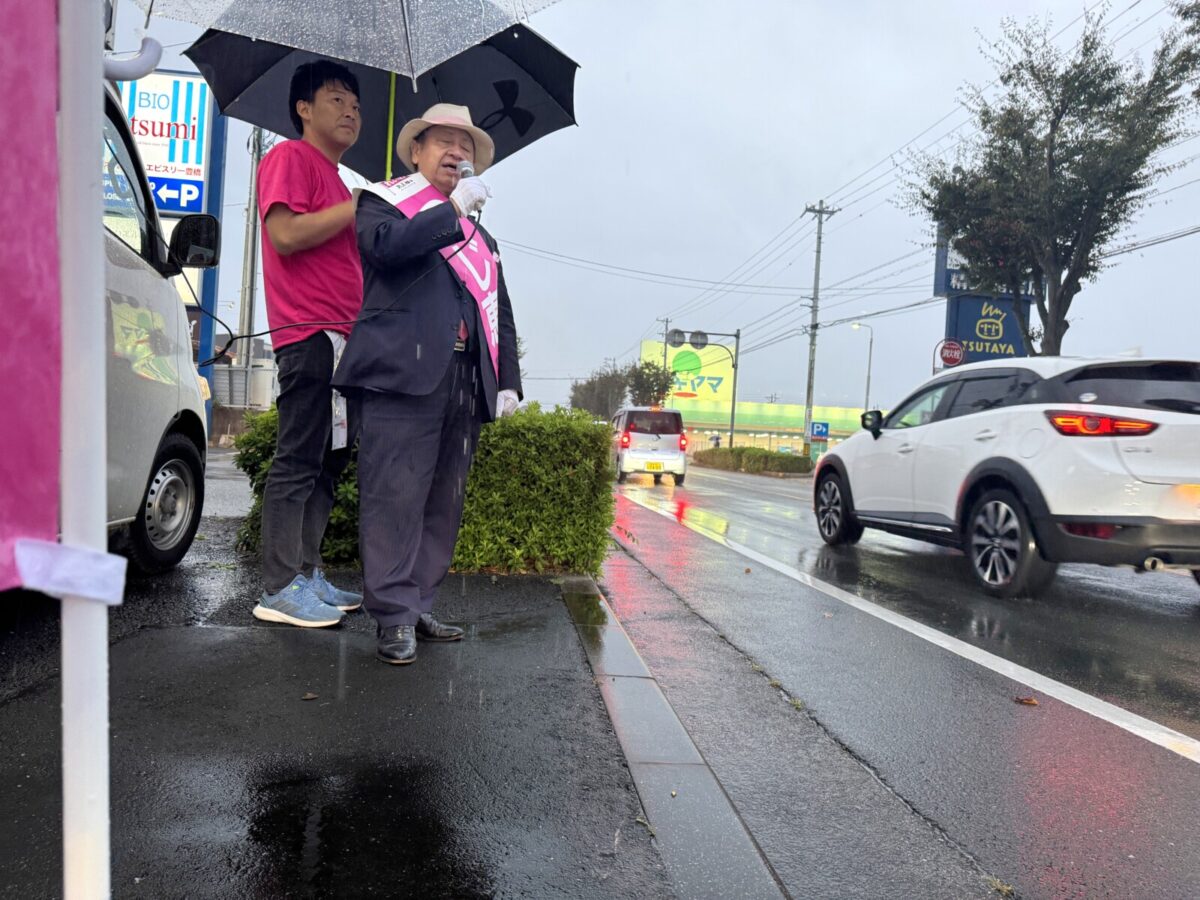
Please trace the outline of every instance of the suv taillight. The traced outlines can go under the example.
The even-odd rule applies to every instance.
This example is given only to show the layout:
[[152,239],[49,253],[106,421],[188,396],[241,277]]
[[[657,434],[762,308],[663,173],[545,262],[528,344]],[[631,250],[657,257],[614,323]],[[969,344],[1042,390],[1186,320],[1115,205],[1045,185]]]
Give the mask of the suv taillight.
[[620,440],[620,446],[623,448],[628,448],[630,445],[630,434],[627,430],[621,433]]
[[1046,415],[1053,427],[1061,434],[1069,436],[1141,436],[1150,434],[1158,427],[1157,423],[1134,419],[1129,419],[1100,414],[1085,414],[1063,411],[1047,411]]
[[681,433],[679,437],[679,449],[682,451],[686,451],[688,444],[687,436]]

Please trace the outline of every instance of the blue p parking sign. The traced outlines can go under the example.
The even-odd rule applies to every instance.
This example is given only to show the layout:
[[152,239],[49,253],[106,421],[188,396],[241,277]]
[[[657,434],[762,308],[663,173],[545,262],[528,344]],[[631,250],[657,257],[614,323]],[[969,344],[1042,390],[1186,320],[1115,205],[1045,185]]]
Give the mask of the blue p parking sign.
[[828,440],[829,434],[829,423],[825,422],[813,422],[811,430],[811,440]]

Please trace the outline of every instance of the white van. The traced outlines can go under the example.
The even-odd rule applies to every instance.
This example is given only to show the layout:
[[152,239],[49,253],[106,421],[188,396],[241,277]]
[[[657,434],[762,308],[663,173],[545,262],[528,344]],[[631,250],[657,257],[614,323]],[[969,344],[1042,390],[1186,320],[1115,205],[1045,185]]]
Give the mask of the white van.
[[107,428],[108,524],[115,543],[143,573],[162,572],[180,561],[192,543],[202,513],[207,440],[205,405],[209,387],[199,376],[193,358],[187,314],[173,280],[184,268],[210,268],[219,260],[219,223],[209,215],[186,216],[177,223],[167,244],[150,192],[145,172],[115,88],[107,84],[104,99],[104,217],[106,264]]
[[684,431],[682,414],[678,410],[655,407],[629,407],[619,410],[613,420],[613,457],[618,483],[624,483],[629,474],[645,472],[652,475],[655,484],[660,484],[664,474],[671,473],[676,486],[683,485],[686,476],[688,440]]

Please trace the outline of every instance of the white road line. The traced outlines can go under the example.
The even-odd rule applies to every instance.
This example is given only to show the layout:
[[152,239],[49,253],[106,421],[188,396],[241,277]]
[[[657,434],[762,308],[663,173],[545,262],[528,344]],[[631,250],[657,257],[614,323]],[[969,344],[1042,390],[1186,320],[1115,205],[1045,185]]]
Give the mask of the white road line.
[[[896,613],[841,588],[813,577],[795,568],[685,520],[684,527],[768,568],[974,663],[1027,686],[1194,762],[1200,763],[1200,741],[1024,667]],[[628,494],[624,494],[625,499],[677,523],[675,515]]]

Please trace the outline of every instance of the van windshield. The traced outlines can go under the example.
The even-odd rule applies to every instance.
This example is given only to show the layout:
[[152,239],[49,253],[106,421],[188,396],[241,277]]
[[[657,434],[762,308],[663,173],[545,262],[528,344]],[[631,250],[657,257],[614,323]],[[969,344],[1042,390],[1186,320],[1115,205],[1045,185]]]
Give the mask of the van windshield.
[[678,434],[682,432],[682,418],[678,412],[656,411],[636,411],[628,413],[627,422],[627,430],[631,433],[662,435],[667,434]]

